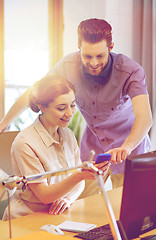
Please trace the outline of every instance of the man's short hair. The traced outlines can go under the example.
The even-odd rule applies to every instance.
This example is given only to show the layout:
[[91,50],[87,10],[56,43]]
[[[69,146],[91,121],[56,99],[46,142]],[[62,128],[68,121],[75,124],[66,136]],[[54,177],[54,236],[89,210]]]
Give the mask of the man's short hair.
[[88,19],[81,22],[78,27],[78,42],[79,46],[81,46],[81,42],[84,41],[91,43],[96,43],[103,40],[106,40],[107,44],[107,45],[109,48],[112,42],[112,28],[110,24],[104,20],[103,19],[91,18],[92,19]]

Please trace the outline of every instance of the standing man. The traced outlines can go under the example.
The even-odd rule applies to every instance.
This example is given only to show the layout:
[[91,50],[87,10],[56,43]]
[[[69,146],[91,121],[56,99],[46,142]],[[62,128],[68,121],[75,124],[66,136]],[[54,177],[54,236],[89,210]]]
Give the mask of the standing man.
[[[124,161],[128,155],[135,155],[147,152],[150,146],[150,141],[148,136],[148,132],[152,125],[152,119],[148,93],[145,80],[145,74],[141,66],[131,59],[122,54],[115,54],[112,51],[114,45],[112,41],[112,28],[109,23],[104,20],[95,18],[85,20],[80,23],[78,27],[78,45],[79,51],[68,55],[59,61],[56,65],[48,74],[49,75],[54,73],[64,77],[73,83],[76,89],[76,103],[86,121],[86,128],[81,143],[81,157],[82,161],[87,160],[92,149],[96,152],[95,159],[98,153],[107,152],[111,153],[111,169],[109,173],[111,177],[114,188],[122,185],[123,181]],[[28,97],[30,88],[17,101],[6,116],[1,122],[0,127],[0,131],[3,131],[10,123],[14,119],[25,109],[28,102]]]

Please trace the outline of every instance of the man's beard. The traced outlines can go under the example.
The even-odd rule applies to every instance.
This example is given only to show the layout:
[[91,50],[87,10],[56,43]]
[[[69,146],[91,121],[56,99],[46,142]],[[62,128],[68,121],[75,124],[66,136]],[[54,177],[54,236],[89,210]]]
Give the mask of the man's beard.
[[85,69],[88,74],[92,76],[99,76],[101,74],[105,67],[102,65],[100,65],[96,68],[92,68],[91,65],[88,64],[87,66],[84,66]]

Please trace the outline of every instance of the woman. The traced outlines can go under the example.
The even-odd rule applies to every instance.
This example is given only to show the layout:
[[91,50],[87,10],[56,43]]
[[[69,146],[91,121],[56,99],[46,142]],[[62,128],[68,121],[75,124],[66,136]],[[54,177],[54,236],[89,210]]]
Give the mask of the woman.
[[[73,86],[67,81],[59,77],[54,75],[41,80],[34,85],[30,93],[29,102],[31,109],[35,112],[41,111],[41,113],[32,125],[19,133],[12,144],[11,154],[14,171],[16,175],[24,175],[24,176],[42,173],[48,171],[56,171],[62,169],[81,165],[78,145],[73,132],[67,127],[75,110],[75,98]],[[65,211],[78,197],[82,192],[84,188],[84,179],[94,179],[95,177],[91,171],[87,170],[80,172],[76,172],[72,174],[56,176],[46,179],[40,179],[32,182],[28,182],[28,187],[24,193],[20,188],[16,193],[16,197],[11,203],[11,218],[14,218],[38,211],[42,209],[48,209],[50,214],[59,214]],[[106,173],[110,165],[105,163],[96,165]],[[7,209],[4,215],[4,220],[8,219]]]

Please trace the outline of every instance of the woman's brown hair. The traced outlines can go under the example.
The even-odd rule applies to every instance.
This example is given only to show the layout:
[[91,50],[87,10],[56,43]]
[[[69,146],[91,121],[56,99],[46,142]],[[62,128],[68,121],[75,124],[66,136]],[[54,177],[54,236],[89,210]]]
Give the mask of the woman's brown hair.
[[32,89],[29,96],[29,107],[35,112],[39,112],[40,110],[38,106],[38,105],[42,105],[43,106],[48,107],[49,104],[55,100],[58,96],[63,95],[68,93],[72,90],[75,91],[74,87],[70,82],[63,78],[59,76],[55,75],[50,75],[52,76],[47,76],[34,84],[32,87]]

